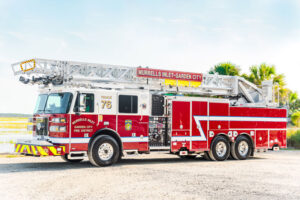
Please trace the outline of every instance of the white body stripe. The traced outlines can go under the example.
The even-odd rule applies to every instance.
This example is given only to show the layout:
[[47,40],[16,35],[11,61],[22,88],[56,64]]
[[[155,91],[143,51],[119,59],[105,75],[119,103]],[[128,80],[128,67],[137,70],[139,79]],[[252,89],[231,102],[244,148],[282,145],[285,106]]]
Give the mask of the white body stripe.
[[202,120],[219,121],[252,121],[256,121],[273,122],[287,122],[287,118],[271,117],[252,117],[234,116],[195,116],[193,117],[197,117],[198,120]]
[[[147,137],[142,137],[144,138],[138,137],[121,137],[122,142],[148,142],[149,140],[149,138]],[[53,137],[49,137],[49,140],[53,143],[55,143],[68,144],[70,140],[68,139],[70,138],[63,138]],[[89,143],[90,139],[91,138],[71,138],[71,143]]]
[[198,116],[193,116],[195,121],[197,125],[197,129],[199,130],[200,136],[197,136],[198,140],[196,141],[207,141],[207,139],[201,125],[200,120]]
[[207,141],[202,139],[204,138],[201,136],[172,136],[171,140],[173,141],[171,142],[182,141]]
[[142,137],[144,138],[138,137],[121,137],[122,142],[148,142],[149,141],[149,137]]

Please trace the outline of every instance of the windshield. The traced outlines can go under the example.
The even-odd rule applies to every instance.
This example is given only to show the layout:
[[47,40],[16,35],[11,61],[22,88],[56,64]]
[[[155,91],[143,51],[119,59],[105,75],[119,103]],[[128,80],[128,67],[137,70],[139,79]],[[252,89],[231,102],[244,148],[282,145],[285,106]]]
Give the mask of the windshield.
[[38,96],[38,98],[34,112],[35,113],[37,114],[42,113],[51,113],[49,114],[56,113],[67,113],[69,110],[71,104],[72,98],[72,94],[70,93],[53,93],[51,94],[42,94]]

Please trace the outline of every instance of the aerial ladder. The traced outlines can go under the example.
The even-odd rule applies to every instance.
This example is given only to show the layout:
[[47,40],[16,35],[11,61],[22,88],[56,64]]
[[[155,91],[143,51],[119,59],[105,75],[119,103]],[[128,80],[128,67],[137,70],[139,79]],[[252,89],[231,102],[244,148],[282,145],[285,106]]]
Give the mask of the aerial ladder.
[[113,89],[142,89],[151,91],[157,93],[172,93],[185,95],[186,94],[205,96],[221,97],[230,99],[232,105],[238,105],[258,107],[274,107],[279,106],[273,102],[273,88],[272,81],[266,81],[262,83],[262,87],[260,88],[241,77],[235,76],[229,76],[214,74],[210,74],[183,72],[162,70],[145,67],[131,67],[118,65],[100,64],[80,62],[43,59],[36,58],[30,60],[19,62],[12,64],[14,75],[18,77],[21,82],[25,84],[38,84],[41,88],[50,87],[75,87]]

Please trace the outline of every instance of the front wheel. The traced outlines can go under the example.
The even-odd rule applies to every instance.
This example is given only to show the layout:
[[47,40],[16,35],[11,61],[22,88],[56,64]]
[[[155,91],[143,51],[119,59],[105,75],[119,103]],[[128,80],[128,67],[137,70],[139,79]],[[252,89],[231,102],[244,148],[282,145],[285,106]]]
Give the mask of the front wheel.
[[208,154],[209,154],[210,159],[214,160],[215,161],[222,161],[226,160],[229,156],[230,152],[230,145],[227,139],[221,136],[217,136],[213,141],[212,146],[211,144],[211,149]]
[[88,156],[91,163],[96,166],[108,166],[113,164],[117,162],[119,158],[119,146],[115,139],[110,136],[106,135],[102,135],[94,139],[88,153]]

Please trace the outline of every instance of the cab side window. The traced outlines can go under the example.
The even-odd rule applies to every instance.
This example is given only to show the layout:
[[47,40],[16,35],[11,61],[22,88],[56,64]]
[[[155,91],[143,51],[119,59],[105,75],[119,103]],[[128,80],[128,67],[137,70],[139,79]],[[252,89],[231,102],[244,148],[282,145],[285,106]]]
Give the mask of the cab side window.
[[138,98],[137,96],[127,95],[119,95],[119,113],[137,113],[138,111]]
[[79,97],[77,97],[74,110],[76,112],[86,112],[90,113],[94,112],[94,94],[84,93],[80,93]]

